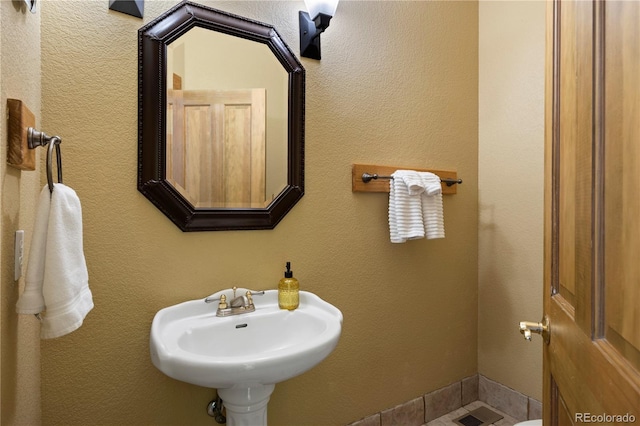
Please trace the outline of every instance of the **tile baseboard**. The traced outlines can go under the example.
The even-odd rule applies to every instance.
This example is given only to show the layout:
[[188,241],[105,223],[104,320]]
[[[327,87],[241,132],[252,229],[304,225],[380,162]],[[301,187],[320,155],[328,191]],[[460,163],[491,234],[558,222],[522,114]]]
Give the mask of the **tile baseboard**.
[[488,378],[480,374],[476,374],[411,400],[407,402],[371,415],[350,424],[347,426],[389,426],[401,424],[405,426],[420,426],[475,401],[481,401],[509,415],[518,421],[542,418],[542,404],[536,400]]

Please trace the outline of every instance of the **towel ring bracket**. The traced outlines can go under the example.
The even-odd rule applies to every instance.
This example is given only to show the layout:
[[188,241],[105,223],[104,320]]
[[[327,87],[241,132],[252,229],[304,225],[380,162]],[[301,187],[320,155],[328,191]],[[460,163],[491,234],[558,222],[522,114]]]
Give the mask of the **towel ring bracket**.
[[48,146],[46,163],[47,165],[47,179],[50,192],[51,194],[54,189],[54,184],[52,170],[52,160],[53,150],[55,147],[56,153],[57,175],[58,183],[63,183],[62,174],[62,165],[60,145],[62,141],[59,136],[49,136],[42,132],[38,131],[31,127],[29,127],[27,132],[28,146],[30,149],[34,149],[40,146]]

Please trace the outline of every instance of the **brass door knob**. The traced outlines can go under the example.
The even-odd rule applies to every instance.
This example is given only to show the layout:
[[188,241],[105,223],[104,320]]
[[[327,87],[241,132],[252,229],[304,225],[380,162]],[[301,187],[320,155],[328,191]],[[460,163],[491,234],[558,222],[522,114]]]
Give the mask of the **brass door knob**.
[[550,338],[550,329],[548,317],[545,315],[541,322],[535,323],[536,322],[521,321],[519,324],[520,333],[522,334],[526,340],[531,341],[532,333],[540,334],[544,340],[546,344],[549,344]]

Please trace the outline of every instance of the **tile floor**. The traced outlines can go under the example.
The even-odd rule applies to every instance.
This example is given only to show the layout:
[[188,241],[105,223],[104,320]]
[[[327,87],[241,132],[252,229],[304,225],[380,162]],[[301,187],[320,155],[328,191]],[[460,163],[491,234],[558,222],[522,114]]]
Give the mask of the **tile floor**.
[[480,375],[475,375],[466,378],[403,403],[366,417],[351,423],[347,426],[396,426],[400,425],[425,426],[462,426],[455,424],[452,420],[483,406],[501,414],[504,418],[493,424],[497,426],[512,426],[527,418],[540,418],[542,414],[542,404],[534,399]]
[[499,426],[512,426],[516,424],[517,420],[481,401],[475,401],[427,423],[425,426],[448,426],[455,425],[459,426],[458,424],[453,422],[453,420],[481,406],[485,406],[493,411],[498,413],[504,417],[502,419],[492,425]]

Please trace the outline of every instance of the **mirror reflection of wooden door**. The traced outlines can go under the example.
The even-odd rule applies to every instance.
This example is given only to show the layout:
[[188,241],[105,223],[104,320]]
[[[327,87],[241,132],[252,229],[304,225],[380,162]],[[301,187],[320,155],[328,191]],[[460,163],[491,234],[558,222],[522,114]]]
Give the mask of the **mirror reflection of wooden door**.
[[545,188],[545,312],[550,324],[550,341],[544,348],[544,425],[609,424],[640,421],[640,1],[620,1],[555,0],[548,2],[547,23],[547,56]]
[[266,89],[248,89],[244,90],[169,90],[167,98],[167,180],[197,208],[236,207],[240,208],[265,207],[268,202],[266,198],[266,161],[265,157]]

